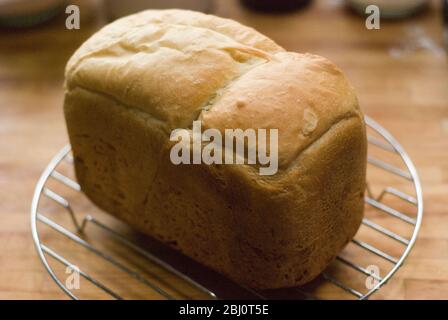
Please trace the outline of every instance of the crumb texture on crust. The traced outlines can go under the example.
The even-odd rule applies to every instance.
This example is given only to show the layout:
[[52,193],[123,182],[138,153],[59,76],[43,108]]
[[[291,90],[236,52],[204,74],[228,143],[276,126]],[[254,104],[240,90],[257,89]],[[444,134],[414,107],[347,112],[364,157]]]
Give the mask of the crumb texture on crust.
[[[76,174],[83,191],[95,204],[138,229],[177,248],[186,254],[240,283],[256,288],[278,288],[303,284],[316,277],[356,233],[362,218],[366,163],[366,139],[364,122],[354,91],[341,71],[329,60],[316,55],[287,52],[268,38],[234,21],[190,11],[176,10],[149,10],[116,21],[105,27],[84,43],[67,63],[66,74],[64,111],[75,160]],[[234,128],[279,129],[279,172],[273,176],[260,176],[252,165],[216,165],[174,166],[169,159],[171,129],[189,128],[195,119],[202,120],[203,128],[229,129]]]

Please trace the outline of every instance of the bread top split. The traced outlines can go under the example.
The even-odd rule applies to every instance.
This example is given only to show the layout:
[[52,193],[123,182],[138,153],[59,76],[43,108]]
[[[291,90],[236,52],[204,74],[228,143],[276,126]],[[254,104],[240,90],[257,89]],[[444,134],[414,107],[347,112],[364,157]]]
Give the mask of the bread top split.
[[149,10],[117,20],[106,26],[84,43],[71,58],[66,67],[66,91],[77,87],[108,96],[124,106],[140,110],[161,123],[168,136],[171,131],[178,128],[189,128],[194,120],[202,120],[202,128],[231,129],[237,128],[278,129],[278,145],[279,169],[286,170],[296,158],[334,125],[345,119],[357,116],[363,122],[354,91],[341,71],[330,61],[320,56],[288,52],[267,37],[234,21],[192,11],[176,10]]

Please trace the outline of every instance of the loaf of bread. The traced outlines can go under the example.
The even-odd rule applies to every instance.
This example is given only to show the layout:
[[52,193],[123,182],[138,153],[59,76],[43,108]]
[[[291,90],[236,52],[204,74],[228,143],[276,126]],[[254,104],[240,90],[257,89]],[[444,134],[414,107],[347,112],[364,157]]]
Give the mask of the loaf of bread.
[[[76,176],[84,192],[96,205],[144,233],[176,248],[188,256],[242,284],[257,289],[289,287],[309,282],[324,270],[356,233],[363,216],[366,162],[366,143],[365,126],[355,93],[343,74],[333,63],[320,56],[288,52],[267,37],[234,21],[191,11],[173,10],[149,10],[117,20],[96,33],[79,48],[67,64],[64,112],[75,161]],[[215,164],[177,165],[170,161],[171,131],[180,128],[190,129],[194,120],[200,120],[204,129],[278,129],[278,171],[272,175],[261,175],[256,164]]]

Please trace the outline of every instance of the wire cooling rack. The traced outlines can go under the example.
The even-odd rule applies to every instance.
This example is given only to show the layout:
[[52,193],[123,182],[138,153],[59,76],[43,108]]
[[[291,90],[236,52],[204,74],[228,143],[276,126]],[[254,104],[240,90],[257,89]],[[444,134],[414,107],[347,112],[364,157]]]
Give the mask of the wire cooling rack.
[[[415,242],[420,226],[423,214],[422,191],[417,172],[410,158],[401,146],[385,129],[370,118],[366,117],[368,132],[368,182],[365,199],[365,216],[360,229],[352,241],[318,279],[305,286],[281,290],[256,291],[238,286],[177,253],[173,253],[174,259],[165,253],[171,251],[153,240],[148,244],[145,237],[138,234],[97,209],[83,195],[73,173],[73,160],[70,146],[64,147],[51,161],[42,174],[35,189],[31,210],[31,225],[34,242],[41,261],[51,277],[64,292],[73,299],[88,298],[112,298],[116,299],[133,298],[171,299],[198,298],[223,299],[227,298],[324,299],[345,298],[367,299],[389,281],[404,262]],[[76,272],[78,283],[73,281]],[[379,298],[387,298],[385,293]]]

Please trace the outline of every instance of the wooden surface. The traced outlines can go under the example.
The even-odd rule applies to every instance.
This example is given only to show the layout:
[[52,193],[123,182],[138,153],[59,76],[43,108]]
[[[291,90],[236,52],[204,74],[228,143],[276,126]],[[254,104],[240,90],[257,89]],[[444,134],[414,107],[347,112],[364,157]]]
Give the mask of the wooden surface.
[[[421,231],[414,249],[404,265],[393,278],[374,298],[381,299],[418,299],[423,298],[448,299],[448,72],[446,56],[442,50],[442,32],[440,11],[436,11],[436,4],[427,12],[413,19],[399,22],[382,22],[381,30],[366,30],[363,19],[349,13],[341,7],[339,1],[314,1],[311,8],[296,13],[279,16],[256,14],[239,7],[237,1],[216,1],[215,14],[230,17],[255,28],[276,40],[279,44],[292,51],[317,53],[329,58],[341,67],[357,90],[359,99],[364,112],[386,127],[401,143],[414,161],[422,181],[425,209]],[[29,212],[34,186],[40,174],[50,159],[67,141],[62,112],[63,91],[62,87],[64,65],[71,54],[102,22],[94,16],[95,8],[86,2],[81,3],[81,30],[69,31],[64,28],[64,16],[38,28],[16,31],[0,30],[0,293],[0,299],[63,299],[67,298],[50,278],[37,257],[30,234]],[[371,177],[379,187],[373,186],[374,192],[378,192],[383,184],[401,187],[403,183],[392,177],[373,172]],[[433,43],[433,49],[405,51],[419,36]],[[54,243],[58,242],[49,230],[42,230],[42,239]],[[129,285],[128,289],[134,293],[133,297],[144,298],[144,294],[139,294],[139,285]],[[115,282],[125,287],[128,283],[119,275],[111,274]],[[92,288],[86,288],[88,298],[103,298]],[[397,254],[396,244],[386,244],[383,249]],[[410,230],[394,224],[391,228],[409,235]],[[344,294],[334,291],[329,297],[345,298]],[[68,251],[77,256],[78,249],[70,247]],[[86,261],[85,255],[80,253],[79,259]],[[379,218],[381,222],[388,223],[385,218]],[[105,273],[101,267],[96,273]]]

